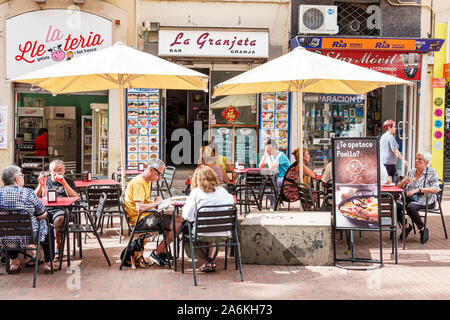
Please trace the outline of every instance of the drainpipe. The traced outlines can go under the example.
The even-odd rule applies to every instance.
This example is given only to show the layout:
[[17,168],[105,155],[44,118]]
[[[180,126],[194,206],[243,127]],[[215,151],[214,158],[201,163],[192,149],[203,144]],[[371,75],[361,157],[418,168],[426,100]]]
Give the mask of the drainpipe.
[[398,0],[396,0],[396,3],[394,3],[390,0],[386,0],[388,4],[390,4],[392,6],[402,6],[421,7],[426,8],[430,10],[431,12],[430,34],[431,38],[435,37],[434,36],[434,26],[435,16],[435,12],[432,6],[433,1],[431,1],[431,6],[429,5],[422,4],[418,4],[414,2],[405,2]]

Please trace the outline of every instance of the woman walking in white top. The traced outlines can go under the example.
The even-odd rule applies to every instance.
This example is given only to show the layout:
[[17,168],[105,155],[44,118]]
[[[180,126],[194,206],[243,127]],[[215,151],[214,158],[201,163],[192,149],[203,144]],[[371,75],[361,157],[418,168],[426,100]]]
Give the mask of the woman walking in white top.
[[[197,209],[203,206],[222,205],[234,205],[234,201],[233,196],[226,191],[221,185],[216,174],[209,166],[201,165],[195,170],[191,180],[191,192],[183,208],[182,215],[184,219],[190,222],[195,222]],[[217,266],[214,262],[214,258],[216,255],[217,248],[213,247],[208,249],[207,260],[198,270],[206,272],[216,271]],[[225,237],[230,236],[230,231],[225,232],[218,232],[214,234],[207,234],[212,236]],[[210,243],[209,244],[214,245],[214,243]]]

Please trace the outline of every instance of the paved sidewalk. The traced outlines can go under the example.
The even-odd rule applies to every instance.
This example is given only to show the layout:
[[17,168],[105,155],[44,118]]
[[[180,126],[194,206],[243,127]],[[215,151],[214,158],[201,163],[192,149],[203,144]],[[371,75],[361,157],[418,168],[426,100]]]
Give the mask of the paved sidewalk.
[[[429,218],[430,240],[425,245],[421,245],[419,234],[411,233],[407,240],[406,250],[402,250],[399,240],[399,263],[395,265],[388,233],[384,233],[383,240],[384,268],[372,271],[351,271],[330,266],[320,267],[243,265],[244,282],[240,282],[239,273],[234,267],[233,259],[229,260],[228,270],[223,270],[223,254],[217,258],[218,272],[198,275],[199,286],[195,288],[189,261],[185,274],[164,268],[153,266],[147,269],[132,270],[126,267],[119,272],[119,256],[128,239],[118,244],[118,223],[101,236],[112,264],[108,266],[94,237],[88,238],[88,243],[83,246],[83,258],[75,257],[72,265],[77,267],[74,273],[67,273],[65,263],[62,270],[52,275],[38,273],[37,288],[32,288],[33,268],[26,268],[18,275],[6,275],[4,265],[0,265],[0,299],[47,299],[52,300],[83,299],[164,299],[168,300],[215,299],[225,300],[244,299],[365,299],[450,299],[450,240],[445,239],[439,215],[433,215]],[[378,239],[375,232],[363,232],[362,237],[355,233],[357,256],[379,259]],[[344,241],[338,241],[338,251],[342,257],[347,248]],[[450,201],[444,201],[444,212],[450,212]],[[450,214],[446,214],[446,224],[450,229]],[[153,242],[146,251],[146,257],[150,254]]]

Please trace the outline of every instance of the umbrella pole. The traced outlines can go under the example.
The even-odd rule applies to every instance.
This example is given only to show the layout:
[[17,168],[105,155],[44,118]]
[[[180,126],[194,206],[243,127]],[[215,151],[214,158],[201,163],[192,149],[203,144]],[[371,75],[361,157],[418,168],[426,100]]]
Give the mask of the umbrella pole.
[[[119,79],[119,108],[120,122],[121,138],[126,137],[124,130],[124,105],[123,89],[124,89],[122,76],[120,74]],[[125,153],[124,146],[125,142],[122,138],[120,143],[121,161],[121,175],[122,191],[123,195],[125,193],[126,169]]]
[[303,182],[303,140],[302,119],[302,102],[303,90],[301,89],[297,92],[298,100],[298,129],[299,135],[298,133],[299,141],[299,145],[298,143],[299,149],[299,154],[298,152],[299,157],[298,166],[299,166],[298,170],[299,174],[299,179],[302,184]]

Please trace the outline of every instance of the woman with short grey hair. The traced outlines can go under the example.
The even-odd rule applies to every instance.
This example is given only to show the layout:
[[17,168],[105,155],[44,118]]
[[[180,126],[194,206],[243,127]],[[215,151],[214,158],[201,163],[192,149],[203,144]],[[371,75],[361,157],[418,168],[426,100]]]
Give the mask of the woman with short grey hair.
[[[2,169],[2,179],[5,186],[0,188],[0,216],[11,213],[6,211],[1,211],[3,209],[18,209],[23,214],[31,215],[33,233],[36,239],[39,238],[39,242],[44,242],[48,232],[47,224],[44,219],[47,215],[46,208],[34,193],[32,189],[24,188],[24,177],[20,167],[14,166],[9,166]],[[4,236],[0,238],[0,246],[11,249],[28,247],[32,242],[29,236]],[[7,256],[10,260],[10,273],[18,273],[21,269],[20,262],[18,258],[19,250],[7,251]],[[44,267],[44,273],[51,273],[51,264],[50,266],[51,256],[50,249],[48,243],[42,244],[45,262]],[[40,233],[38,237],[37,232],[40,224]],[[12,213],[17,214],[17,212]]]
[[[428,208],[434,208],[437,198],[436,194],[438,193],[440,189],[438,175],[435,169],[430,167],[432,159],[431,153],[426,152],[420,152],[416,154],[415,161],[415,167],[408,172],[406,177],[396,185],[405,189],[406,197],[406,210],[413,223],[415,223],[419,229],[420,233],[420,239],[422,244],[426,243],[429,238],[429,230],[425,227],[418,210],[425,209],[428,202]],[[403,211],[403,203],[397,203],[397,218],[400,223],[402,223]],[[406,224],[402,233],[399,238],[402,239],[404,234],[405,239],[413,228],[406,220]]]

